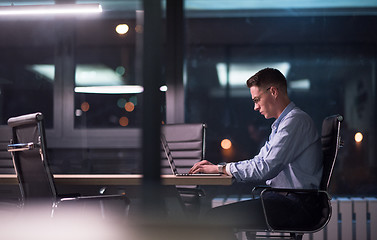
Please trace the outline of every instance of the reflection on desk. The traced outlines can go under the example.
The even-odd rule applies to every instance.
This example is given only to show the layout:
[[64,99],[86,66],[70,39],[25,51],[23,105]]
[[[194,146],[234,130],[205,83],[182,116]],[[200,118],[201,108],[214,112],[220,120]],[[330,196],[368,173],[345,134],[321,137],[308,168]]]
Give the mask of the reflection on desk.
[[[125,185],[141,185],[142,181],[142,175],[138,174],[55,174],[54,179],[57,184],[80,185],[116,185],[120,186]],[[185,176],[165,175],[161,175],[162,183],[164,185],[231,185],[233,181],[231,176]],[[15,174],[0,174],[0,185],[11,185],[18,184],[17,178]]]

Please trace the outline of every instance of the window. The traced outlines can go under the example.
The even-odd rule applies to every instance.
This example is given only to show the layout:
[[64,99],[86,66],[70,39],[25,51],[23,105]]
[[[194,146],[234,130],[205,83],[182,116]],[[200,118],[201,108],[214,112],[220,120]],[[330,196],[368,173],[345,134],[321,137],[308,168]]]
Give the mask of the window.
[[95,48],[80,48],[76,51],[78,53],[75,73],[75,128],[107,128],[130,127],[141,127],[141,111],[142,85],[136,83],[135,74],[135,47],[113,47],[111,48],[97,47]]
[[[195,11],[189,3],[186,7],[187,79],[185,87],[186,94],[185,115],[187,122],[203,121],[208,124],[207,139],[207,159],[213,162],[229,162],[252,158],[264,143],[270,132],[270,126],[273,120],[266,120],[255,110],[245,81],[263,67],[274,67],[280,69],[287,78],[289,95],[295,104],[311,115],[319,131],[324,117],[338,113],[344,115],[343,134],[346,146],[341,152],[332,185],[336,194],[347,194],[356,193],[371,194],[375,193],[376,178],[372,177],[377,167],[375,146],[376,128],[372,120],[376,115],[376,95],[376,50],[374,46],[377,40],[372,33],[377,19],[375,15],[364,14],[356,8],[343,11],[341,16],[328,12],[324,13],[319,10],[305,13],[296,8],[294,15],[287,12],[285,6],[272,11],[244,7],[242,11],[216,11],[225,7],[208,5],[205,12]],[[220,142],[226,138],[232,140],[232,148],[228,150],[221,149]],[[354,137],[357,131],[369,136],[360,143],[355,142]]]
[[[46,128],[53,128],[53,108],[54,70],[54,48],[50,37],[45,37],[50,33],[43,32],[43,28],[48,27],[46,23],[37,21],[32,22],[22,21],[13,22],[1,21],[0,26],[2,33],[0,39],[0,110],[1,124],[6,125],[8,118],[20,115],[39,111],[44,113],[47,117],[46,122]],[[16,29],[25,34],[18,34],[13,30]],[[25,39],[25,35],[30,36]]]

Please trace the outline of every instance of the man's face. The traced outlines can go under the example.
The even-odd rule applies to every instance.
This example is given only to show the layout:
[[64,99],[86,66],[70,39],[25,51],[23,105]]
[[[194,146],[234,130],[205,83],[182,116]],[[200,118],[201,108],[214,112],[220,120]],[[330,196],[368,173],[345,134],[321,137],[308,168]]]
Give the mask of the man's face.
[[270,87],[266,88],[261,88],[254,86],[253,85],[250,89],[251,96],[254,103],[254,109],[255,111],[259,111],[266,119],[273,118],[277,118],[275,112],[276,112],[275,108],[276,108],[274,99],[270,91]]

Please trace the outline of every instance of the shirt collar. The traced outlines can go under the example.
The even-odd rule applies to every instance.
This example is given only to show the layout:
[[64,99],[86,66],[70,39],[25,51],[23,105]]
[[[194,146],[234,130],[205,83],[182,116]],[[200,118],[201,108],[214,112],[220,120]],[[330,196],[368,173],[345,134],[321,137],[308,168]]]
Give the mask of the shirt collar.
[[292,102],[290,102],[283,111],[280,115],[274,122],[271,126],[272,129],[277,129],[277,128],[279,125],[281,121],[295,106],[296,105]]

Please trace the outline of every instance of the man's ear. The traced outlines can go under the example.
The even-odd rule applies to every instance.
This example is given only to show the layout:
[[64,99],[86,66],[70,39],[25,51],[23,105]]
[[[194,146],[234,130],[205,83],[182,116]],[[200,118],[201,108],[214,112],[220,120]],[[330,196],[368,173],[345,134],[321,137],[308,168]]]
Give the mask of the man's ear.
[[279,93],[277,88],[273,86],[270,88],[270,90],[271,92],[274,97],[277,98],[277,97]]

